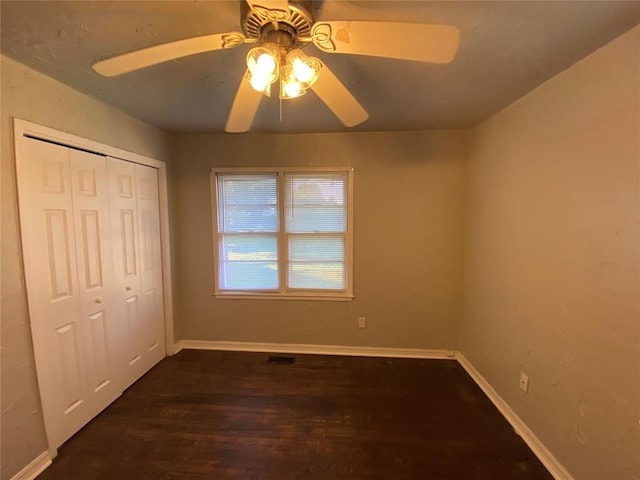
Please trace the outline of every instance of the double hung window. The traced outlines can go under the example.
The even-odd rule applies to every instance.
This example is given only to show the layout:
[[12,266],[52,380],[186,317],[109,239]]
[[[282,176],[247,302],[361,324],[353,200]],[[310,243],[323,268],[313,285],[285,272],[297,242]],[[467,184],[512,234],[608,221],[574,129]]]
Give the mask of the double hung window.
[[243,296],[348,299],[352,297],[352,169],[338,169],[286,169],[264,170],[228,169],[212,171],[211,178],[214,218],[214,244],[216,263],[216,296]]

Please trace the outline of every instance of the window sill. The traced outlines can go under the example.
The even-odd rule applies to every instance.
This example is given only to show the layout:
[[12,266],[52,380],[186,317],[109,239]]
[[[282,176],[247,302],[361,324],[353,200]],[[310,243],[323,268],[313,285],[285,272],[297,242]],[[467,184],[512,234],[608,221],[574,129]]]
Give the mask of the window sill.
[[350,294],[336,294],[320,295],[298,294],[270,294],[248,293],[214,293],[214,297],[217,299],[252,300],[272,300],[301,301],[320,301],[343,302],[348,302],[353,301],[354,296]]

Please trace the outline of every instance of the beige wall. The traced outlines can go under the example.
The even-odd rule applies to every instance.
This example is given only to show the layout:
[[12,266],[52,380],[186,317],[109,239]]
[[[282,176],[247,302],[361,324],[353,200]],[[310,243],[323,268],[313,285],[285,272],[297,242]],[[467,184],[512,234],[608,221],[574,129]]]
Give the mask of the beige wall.
[[1,56],[1,198],[2,202],[1,299],[1,426],[0,479],[5,480],[10,478],[47,448],[38,395],[31,342],[21,259],[13,150],[13,131],[12,118],[16,117],[162,160],[168,159],[168,137],[156,129],[26,67],[5,56]]
[[[467,148],[466,132],[440,132],[364,133],[295,135],[179,135],[174,138],[170,174],[175,275],[174,284],[178,339],[446,349],[452,348],[461,312],[462,251]],[[212,297],[214,269],[212,250],[209,170],[213,167],[250,166],[311,166],[316,165],[345,165],[354,167],[355,200],[354,231],[354,302],[343,302],[216,299]],[[367,316],[367,329],[357,330],[357,316]]]
[[[640,479],[640,385],[639,238],[638,234],[640,137],[640,26],[636,28],[566,70],[481,125],[472,134],[465,285],[466,315],[461,330],[460,349],[577,480]],[[530,376],[530,389],[527,395],[517,388],[521,369]]]

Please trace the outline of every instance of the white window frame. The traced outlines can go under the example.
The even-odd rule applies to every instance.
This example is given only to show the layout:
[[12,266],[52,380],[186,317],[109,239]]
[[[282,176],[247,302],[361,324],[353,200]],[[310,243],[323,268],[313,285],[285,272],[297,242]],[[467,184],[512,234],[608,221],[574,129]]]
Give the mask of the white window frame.
[[[224,299],[262,299],[295,300],[350,301],[354,298],[353,293],[353,200],[354,193],[353,182],[354,171],[352,167],[295,167],[253,168],[239,167],[237,168],[213,168],[210,172],[210,179],[214,265],[214,297]],[[345,291],[327,290],[287,289],[286,284],[287,266],[288,268],[287,234],[285,230],[285,187],[284,174],[339,173],[347,173],[347,222],[345,236]],[[277,233],[278,245],[278,264],[280,289],[276,291],[243,290],[239,291],[220,290],[219,283],[220,242],[218,230],[217,174],[257,175],[262,174],[275,174],[277,178],[279,228]]]

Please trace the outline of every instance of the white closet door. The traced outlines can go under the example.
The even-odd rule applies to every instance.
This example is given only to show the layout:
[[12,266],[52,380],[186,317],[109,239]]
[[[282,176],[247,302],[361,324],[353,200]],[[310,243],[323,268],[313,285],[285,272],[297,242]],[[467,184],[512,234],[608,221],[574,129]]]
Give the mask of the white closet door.
[[157,169],[140,165],[136,165],[138,224],[139,228],[140,262],[141,310],[143,329],[143,345],[147,367],[150,368],[163,358],[166,353],[164,334],[161,251],[159,215],[158,184]]
[[107,167],[105,157],[76,150],[69,150],[70,160],[76,246],[76,254],[78,266],[78,285],[84,334],[84,349],[88,375],[88,386],[94,404],[92,409],[96,414],[111,403],[122,391],[115,362],[117,355],[117,346],[122,337],[113,308],[114,302],[112,298],[112,255]]
[[[119,317],[126,332],[124,346],[124,363],[122,367],[125,372],[125,388],[134,382],[165,355],[164,336],[158,336],[155,329],[163,329],[161,282],[161,271],[155,272],[156,256],[159,252],[159,232],[152,234],[158,215],[156,202],[156,212],[139,213],[138,197],[146,212],[147,200],[154,192],[157,198],[157,184],[152,182],[149,175],[141,175],[141,182],[137,181],[138,168],[153,170],[149,167],[139,167],[132,163],[108,157],[109,185],[111,201],[111,210],[116,302]],[[158,283],[149,272],[157,273],[160,279]]]
[[108,158],[111,223],[113,248],[114,290],[116,314],[124,333],[121,345],[120,366],[123,376],[123,387],[127,388],[145,372],[143,359],[140,290],[140,280],[138,262],[139,245],[135,172],[135,164],[112,158]]
[[[45,421],[50,447],[55,449],[86,423],[119,394],[109,361],[105,303],[88,308],[86,296],[92,294],[91,287],[78,280],[77,244],[76,233],[86,249],[86,257],[81,259],[81,267],[88,270],[93,283],[104,282],[107,258],[95,249],[108,240],[104,223],[108,221],[104,208],[97,208],[97,202],[107,203],[105,186],[106,166],[104,157],[88,154],[74,155],[74,161],[70,162],[70,150],[65,147],[24,138],[17,164],[21,225],[30,318],[36,364]],[[74,210],[73,191],[77,188],[94,189],[94,197],[103,195],[102,200],[93,200],[94,204],[79,202],[80,207]],[[81,226],[73,231],[77,219],[83,216],[83,208],[86,213],[86,234]],[[89,170],[83,166],[89,157],[97,165]]]

